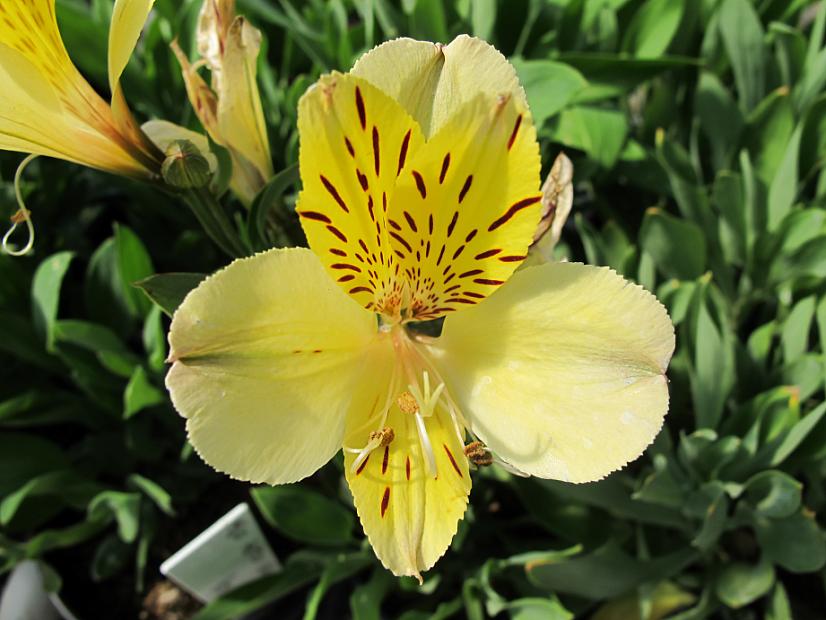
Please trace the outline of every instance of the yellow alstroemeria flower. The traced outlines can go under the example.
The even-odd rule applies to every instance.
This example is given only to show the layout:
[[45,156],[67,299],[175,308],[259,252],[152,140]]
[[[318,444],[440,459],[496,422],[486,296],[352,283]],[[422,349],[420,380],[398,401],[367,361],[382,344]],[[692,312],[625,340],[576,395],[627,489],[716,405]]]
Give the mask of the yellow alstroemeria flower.
[[[261,43],[261,33],[241,16],[235,16],[235,0],[205,0],[200,13],[197,33],[198,45],[202,60],[192,65],[177,43],[172,46],[181,66],[189,99],[200,121],[215,142],[228,150],[233,164],[231,189],[244,203],[249,204],[274,174],[265,121],[256,79],[257,61]],[[211,89],[196,71],[203,63],[211,71]]]
[[0,101],[0,149],[51,156],[121,175],[145,179],[155,177],[160,169],[163,156],[143,133],[131,115],[120,85],[120,79],[155,0],[117,0],[114,7],[109,37],[109,80],[112,93],[111,104],[106,103],[85,80],[71,61],[59,33],[54,0],[3,0],[0,4],[0,80],[4,89]]
[[[445,552],[465,511],[471,484],[469,458],[481,466],[495,457],[524,474],[575,482],[595,481],[639,456],[660,429],[669,403],[665,370],[674,349],[674,330],[663,306],[649,293],[606,268],[570,263],[548,263],[515,271],[525,257],[540,218],[539,150],[531,117],[512,66],[489,44],[464,36],[445,46],[403,39],[383,44],[362,58],[351,73],[324,75],[299,103],[301,193],[297,207],[311,249],[277,249],[234,262],[192,291],[174,315],[169,337],[173,364],[166,379],[174,405],[187,420],[189,439],[206,463],[238,479],[271,484],[291,483],[312,474],[344,447],[346,475],[362,525],[380,561],[395,574],[420,577]],[[411,324],[445,316],[439,338],[416,336]]]

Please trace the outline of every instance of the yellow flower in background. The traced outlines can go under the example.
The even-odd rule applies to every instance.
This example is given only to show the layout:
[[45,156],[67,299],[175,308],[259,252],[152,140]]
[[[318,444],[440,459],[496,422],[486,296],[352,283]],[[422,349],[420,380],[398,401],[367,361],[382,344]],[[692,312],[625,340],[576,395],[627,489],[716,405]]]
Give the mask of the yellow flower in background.
[[[539,147],[525,98],[512,66],[489,44],[462,35],[447,46],[404,39],[388,42],[365,55],[349,74],[324,75],[299,102],[300,170],[303,188],[296,206],[311,249],[277,249],[234,262],[192,290],[174,316],[169,337],[173,364],[166,379],[175,407],[186,418],[190,442],[208,464],[238,479],[271,484],[290,483],[308,477],[344,447],[346,477],[365,531],[380,561],[395,574],[420,577],[445,552],[467,507],[471,464],[484,465],[493,458],[524,474],[575,482],[595,481],[639,456],[660,429],[669,403],[665,371],[674,347],[674,331],[665,309],[651,294],[606,268],[568,263],[547,263],[513,272],[524,260],[542,214]],[[415,322],[446,317],[439,338],[416,335]]]
[[111,104],[105,102],[84,79],[70,59],[59,34],[54,0],[3,0],[0,4],[0,82],[4,86],[0,98],[0,149],[51,156],[110,172],[137,178],[152,178],[160,171],[162,155],[143,133],[132,117],[120,86],[120,78],[133,51],[154,0],[116,0],[108,39],[109,81],[112,92]]
[[[231,188],[245,204],[250,204],[274,173],[272,165],[266,126],[256,80],[257,70],[256,65],[261,43],[261,33],[241,16],[235,16],[235,0],[205,0],[200,13],[197,36],[199,52],[203,59],[193,65],[176,43],[172,46],[181,66],[189,99],[200,121],[215,142],[228,150],[233,164]],[[197,73],[198,67],[207,65],[211,73],[211,88]]]

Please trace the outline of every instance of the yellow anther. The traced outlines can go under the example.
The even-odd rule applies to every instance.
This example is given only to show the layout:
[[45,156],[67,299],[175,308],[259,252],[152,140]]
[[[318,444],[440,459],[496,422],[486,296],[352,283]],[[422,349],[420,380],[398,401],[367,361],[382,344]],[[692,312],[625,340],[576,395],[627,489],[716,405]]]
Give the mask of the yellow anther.
[[464,447],[464,455],[469,459],[469,461],[478,467],[482,467],[491,465],[493,461],[493,456],[483,443],[479,441],[474,441]]
[[384,447],[390,444],[395,439],[395,434],[392,428],[388,427],[384,427],[383,429],[371,432],[369,438],[371,443],[378,440],[378,447]]
[[420,408],[416,398],[408,391],[404,391],[397,399],[397,405],[402,412],[408,414],[414,414],[419,412]]

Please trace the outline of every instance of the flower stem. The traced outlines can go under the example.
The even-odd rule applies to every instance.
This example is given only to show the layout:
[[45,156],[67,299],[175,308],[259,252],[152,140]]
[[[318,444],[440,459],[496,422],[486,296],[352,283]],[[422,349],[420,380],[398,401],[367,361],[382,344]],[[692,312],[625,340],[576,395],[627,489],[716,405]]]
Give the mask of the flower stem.
[[243,243],[229,218],[224,211],[217,199],[205,187],[188,190],[184,195],[185,200],[206,233],[218,247],[230,257],[235,258],[246,256],[250,254],[249,250]]

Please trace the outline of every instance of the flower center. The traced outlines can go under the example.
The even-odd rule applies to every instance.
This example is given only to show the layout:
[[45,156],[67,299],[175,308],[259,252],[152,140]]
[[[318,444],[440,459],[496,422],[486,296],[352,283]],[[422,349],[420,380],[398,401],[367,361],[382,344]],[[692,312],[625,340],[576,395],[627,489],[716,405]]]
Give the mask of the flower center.
[[351,465],[352,472],[357,472],[373,450],[389,445],[395,437],[394,429],[386,425],[390,411],[394,405],[403,415],[413,416],[426,474],[435,479],[438,475],[437,462],[428,430],[428,425],[441,424],[435,414],[437,410],[448,413],[460,444],[464,446],[466,424],[437,370],[418,344],[400,324],[383,326],[382,330],[391,338],[396,354],[394,368],[383,407],[376,412],[367,426],[374,425],[363,448],[344,447],[345,451],[358,454]]

